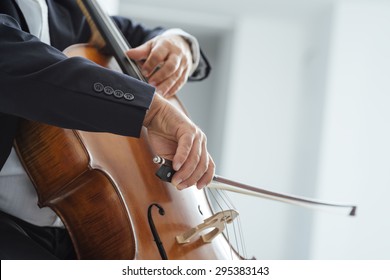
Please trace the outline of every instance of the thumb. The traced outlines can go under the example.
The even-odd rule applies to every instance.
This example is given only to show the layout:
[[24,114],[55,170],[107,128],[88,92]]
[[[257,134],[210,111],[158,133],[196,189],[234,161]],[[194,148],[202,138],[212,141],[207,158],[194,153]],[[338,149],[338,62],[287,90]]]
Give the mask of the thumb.
[[152,46],[150,41],[146,43],[135,48],[133,48],[127,51],[126,53],[129,58],[133,60],[139,61],[140,60],[145,60],[149,55],[151,51]]

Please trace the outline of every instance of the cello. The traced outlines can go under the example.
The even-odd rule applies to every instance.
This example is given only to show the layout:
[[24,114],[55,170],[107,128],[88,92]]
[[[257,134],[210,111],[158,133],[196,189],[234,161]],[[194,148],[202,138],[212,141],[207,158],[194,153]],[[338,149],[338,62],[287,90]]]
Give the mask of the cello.
[[[140,139],[127,137],[106,133],[96,133],[60,128],[26,120],[21,126],[15,145],[21,160],[36,189],[40,207],[51,207],[62,220],[70,235],[78,258],[87,259],[228,259],[241,257],[231,252],[229,244],[222,235],[218,236],[211,242],[192,242],[188,244],[179,244],[175,237],[196,224],[201,224],[204,220],[212,215],[208,202],[203,192],[191,189],[180,191],[153,175],[158,167],[152,161],[153,155],[144,130]],[[123,56],[119,60],[100,52],[99,40],[111,41],[111,38],[104,38],[99,27],[110,29],[109,33],[120,48],[129,48],[123,38],[108,17],[101,17],[104,13],[95,0],[77,0],[91,26],[92,33],[98,40],[92,39],[93,43],[72,46],[63,52],[69,56],[82,56],[111,69],[141,78],[133,62],[124,57],[124,52],[112,49],[117,56]],[[160,238],[160,243],[155,242],[157,234]],[[92,17],[100,17],[99,21]]]
[[[157,178],[153,173],[158,172],[156,164],[151,161],[153,156],[144,130],[140,139],[131,138],[105,133],[96,133],[58,128],[34,122],[26,121],[16,139],[16,147],[22,161],[37,191],[40,206],[52,208],[59,216],[68,230],[74,245],[78,258],[83,259],[242,259],[243,257],[234,250],[224,236],[219,234],[222,229],[221,223],[231,221],[237,214],[234,210],[215,214],[205,193],[192,189],[178,191],[168,183]],[[84,12],[93,30],[92,44],[72,46],[64,52],[69,56],[82,56],[116,71],[122,71],[127,74],[145,81],[134,63],[125,56],[124,52],[130,47],[97,3],[93,0],[78,0],[80,7]],[[115,59],[98,52],[107,42],[114,53]],[[218,231],[211,231],[197,240],[192,240],[199,232],[214,226]],[[171,102],[184,109],[175,97]],[[222,181],[220,177],[215,177],[216,181]],[[168,170],[167,176],[173,173]]]

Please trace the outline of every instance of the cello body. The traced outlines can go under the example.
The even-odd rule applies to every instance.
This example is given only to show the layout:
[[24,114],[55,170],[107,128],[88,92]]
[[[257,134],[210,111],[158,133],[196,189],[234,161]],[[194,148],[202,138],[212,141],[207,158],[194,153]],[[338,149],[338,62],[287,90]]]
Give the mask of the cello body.
[[[78,258],[83,259],[217,259],[240,259],[223,235],[219,235],[209,243],[205,243],[201,238],[187,244],[179,244],[174,237],[199,224],[213,214],[204,191],[200,191],[193,187],[180,191],[170,184],[162,181],[155,174],[157,167],[152,160],[154,155],[148,143],[146,132],[142,131],[141,138],[133,138],[106,133],[89,132],[59,128],[31,121],[24,121],[16,138],[16,146],[19,156],[37,191],[40,207],[50,207],[59,215],[70,235]],[[104,66],[116,65],[114,59],[103,55],[90,45],[73,46],[65,53],[69,56],[83,56]],[[155,235],[157,231],[162,244],[157,244]],[[165,211],[162,213],[153,205],[157,205]],[[165,256],[161,252],[162,246]],[[153,232],[151,223],[155,229]]]

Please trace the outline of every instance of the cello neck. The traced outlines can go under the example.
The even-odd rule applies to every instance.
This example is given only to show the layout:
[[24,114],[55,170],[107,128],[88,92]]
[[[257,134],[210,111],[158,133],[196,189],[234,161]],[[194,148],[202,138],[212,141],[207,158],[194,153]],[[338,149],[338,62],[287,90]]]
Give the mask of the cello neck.
[[124,73],[137,79],[146,82],[146,78],[142,74],[136,63],[127,57],[126,51],[132,48],[115,23],[102,8],[97,0],[77,0],[78,5],[84,14],[90,26],[92,32],[91,43],[98,47],[100,49],[105,48],[114,56],[121,69]]

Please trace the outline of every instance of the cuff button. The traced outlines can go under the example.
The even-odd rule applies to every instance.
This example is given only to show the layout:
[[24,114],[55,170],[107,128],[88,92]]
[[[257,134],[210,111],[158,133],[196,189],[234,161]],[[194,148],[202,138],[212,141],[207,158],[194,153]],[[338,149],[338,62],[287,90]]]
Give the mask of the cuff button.
[[114,93],[114,89],[112,87],[108,86],[107,86],[105,87],[104,88],[104,93],[108,95],[112,95]]
[[93,84],[93,87],[94,91],[98,93],[103,92],[104,88],[104,85],[101,83],[97,82]]
[[115,90],[114,92],[114,96],[117,98],[122,98],[124,95],[123,91],[119,90]]
[[129,93],[125,93],[124,96],[125,99],[129,101],[135,100],[133,99],[135,98],[133,94]]

